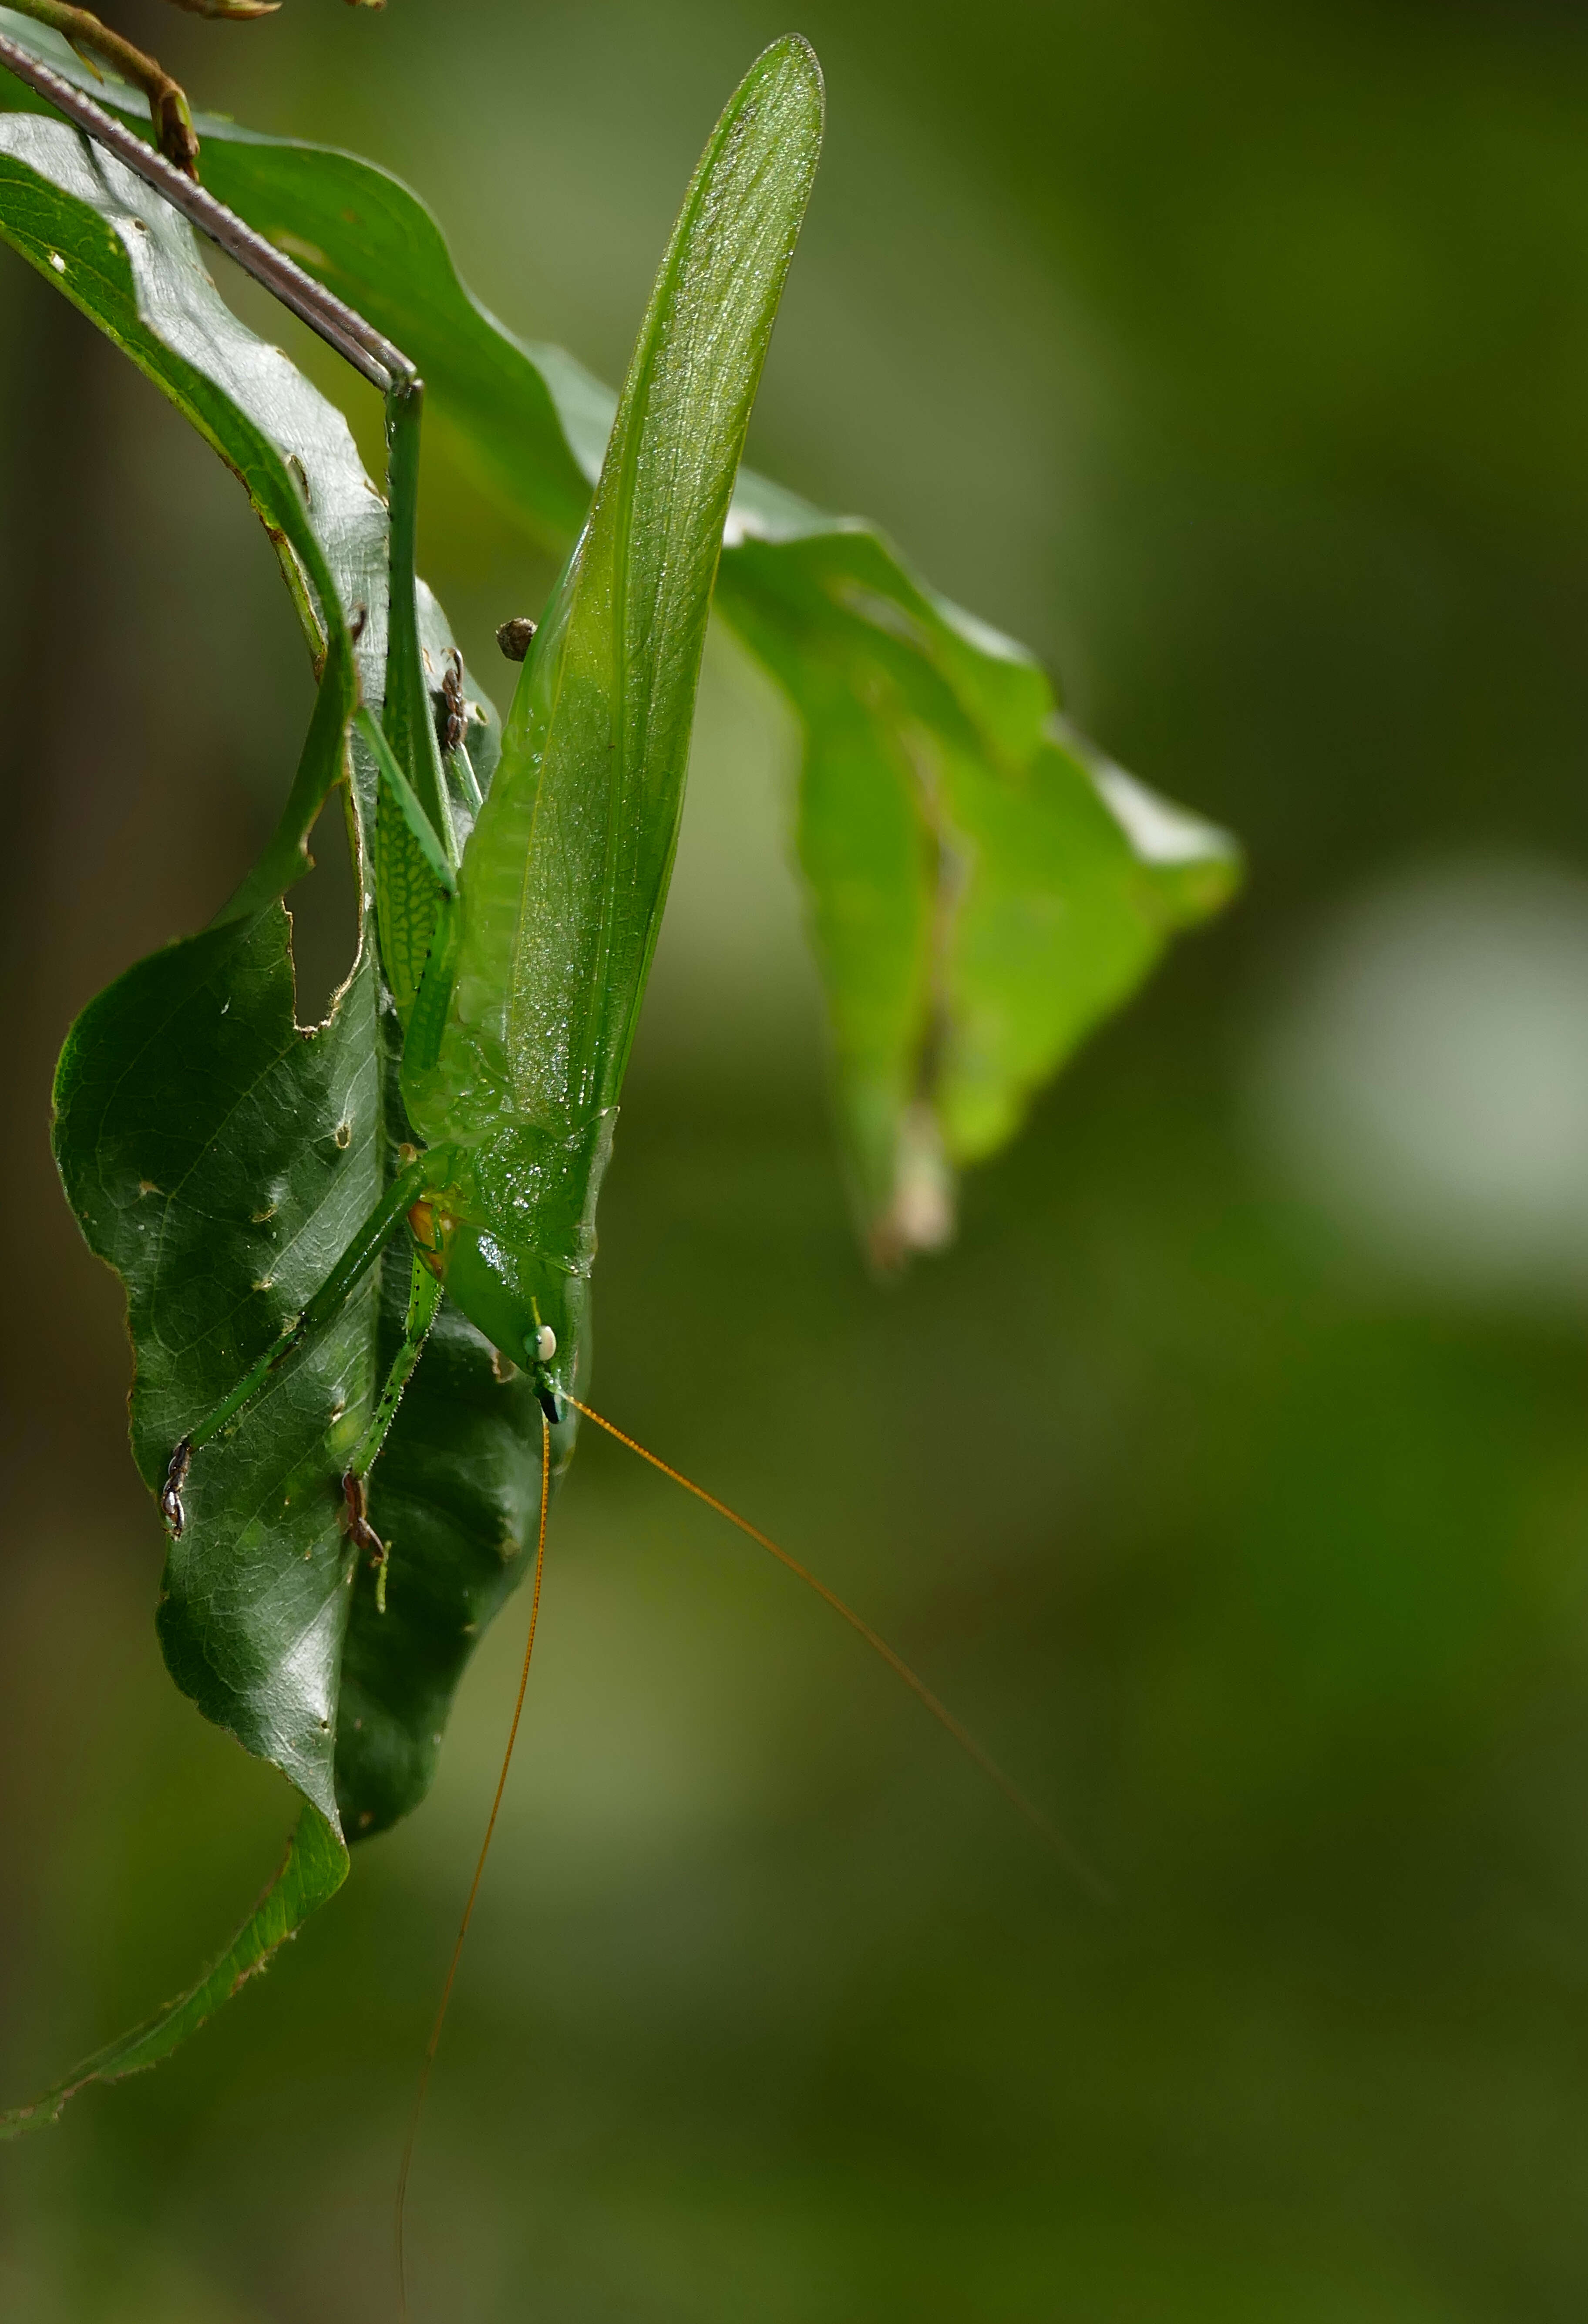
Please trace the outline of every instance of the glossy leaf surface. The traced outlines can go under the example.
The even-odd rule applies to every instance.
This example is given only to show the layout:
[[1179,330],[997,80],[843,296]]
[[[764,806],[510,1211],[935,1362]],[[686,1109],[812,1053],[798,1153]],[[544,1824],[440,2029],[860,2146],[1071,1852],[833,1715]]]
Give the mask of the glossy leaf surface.
[[[127,351],[236,468],[277,546],[323,678],[306,748],[281,826],[261,864],[212,928],[139,963],[88,1007],[70,1035],[58,1076],[56,1147],[64,1183],[89,1242],[123,1277],[136,1364],[132,1417],[134,1458],[154,1487],[179,1437],[278,1336],[380,1192],[397,1136],[394,1030],[378,1003],[366,910],[360,964],[320,1028],[296,1025],[287,915],[272,898],[306,866],[304,842],[328,786],[344,775],[344,724],[356,687],[379,703],[385,630],[385,512],[341,418],[281,355],[241,327],[216,293],[184,226],[146,189],[61,124],[15,114],[0,121],[0,232]],[[203,1711],[291,1777],[307,1803],[298,1851],[209,1980],[10,2127],[51,2118],[72,2087],[149,2062],[215,2006],[221,1978],[240,1978],[343,1877],[342,1823],[356,1836],[407,1811],[428,1786],[450,1694],[480,1631],[517,1577],[524,1508],[539,1488],[521,1384],[498,1382],[485,1345],[459,1315],[444,1315],[438,1352],[405,1403],[377,1480],[371,1516],[401,1541],[383,1618],[374,1615],[373,1576],[354,1571],[340,1524],[339,1477],[401,1329],[386,1284],[373,1277],[325,1338],[287,1367],[240,1429],[197,1455],[186,1492],[188,1526],[169,1549],[159,1626],[168,1666]],[[355,769],[354,815],[367,841],[374,830],[372,768]],[[451,639],[428,595],[421,604],[426,645],[439,669]],[[487,706],[478,760],[488,772],[496,738]]]
[[[379,706],[386,632],[386,515],[338,413],[225,309],[182,226],[145,187],[9,86],[0,128],[0,233],[139,362],[240,474],[279,550],[323,679],[309,740],[272,845],[215,927],[133,969],[84,1013],[61,1065],[57,1152],[88,1240],[124,1276],[138,1363],[133,1432],[141,1471],[154,1484],[176,1439],[277,1337],[388,1179],[405,1122],[396,1079],[401,1042],[372,967],[370,858],[380,835],[373,765],[355,752],[350,794],[365,877],[362,963],[321,1028],[295,1026],[283,890],[304,866],[307,832],[345,766],[345,724],[356,696]],[[890,1259],[937,1239],[950,1222],[947,1167],[992,1151],[1066,1050],[1139,980],[1168,932],[1214,906],[1235,876],[1231,844],[1099,765],[1057,724],[1048,682],[1030,658],[922,588],[876,532],[744,476],[727,514],[719,601],[798,708],[807,731],[799,841],[832,1013],[846,1140],[872,1250]],[[181,2036],[342,1874],[340,1833],[379,1829],[423,1796],[456,1681],[479,1632],[520,1574],[539,1452],[527,1384],[501,1379],[478,1333],[446,1308],[374,1478],[372,1518],[393,1547],[385,1613],[345,1541],[338,1479],[401,1331],[407,1255],[369,1282],[321,1345],[291,1362],[238,1430],[202,1448],[187,1487],[190,1522],[171,1552],[160,1630],[171,1671],[206,1712],[290,1775],[307,1800],[300,1852],[209,1979],[82,2076],[132,2070]],[[584,523],[612,427],[614,399],[559,350],[526,346],[473,303],[417,198],[373,164],[206,122],[210,186],[404,346],[481,466],[540,540],[566,545]],[[676,704],[632,741],[637,775],[678,779],[698,635],[667,678]],[[597,931],[628,979],[596,1078],[621,1068],[650,943],[641,918]],[[664,536],[679,472],[652,479],[660,540],[651,608],[625,646],[638,668],[679,561]],[[1,10],[6,27],[109,102],[142,103],[86,77],[61,46]],[[655,863],[632,867],[632,892],[665,878],[673,836],[662,816]],[[450,640],[429,602],[423,635],[437,670]]]
[[[308,868],[307,836],[345,764],[343,730],[358,696],[347,605],[374,602],[383,566],[384,534],[342,415],[312,391],[283,355],[245,329],[217,296],[183,223],[118,161],[53,120],[0,115],[0,235],[137,363],[237,474],[274,544],[324,681],[296,778],[273,840],[229,909],[245,915],[280,893]],[[312,523],[306,504],[312,473],[321,493]]]
[[[924,586],[882,535],[859,520],[835,517],[746,471],[729,516],[717,603],[794,704],[805,733],[798,843],[831,1024],[838,1108],[859,1213],[874,1256],[891,1260],[952,1231],[952,1169],[986,1157],[1017,1129],[1031,1096],[1091,1028],[1140,983],[1171,935],[1214,911],[1239,885],[1240,853],[1230,837],[1112,771],[1057,719],[1051,681],[1032,656]],[[404,346],[497,490],[540,540],[561,547],[577,531],[604,452],[616,399],[563,350],[520,339],[467,292],[429,211],[399,180],[357,157],[200,115],[206,180],[228,204]]]
[[[746,471],[729,517],[717,603],[794,704],[806,734],[798,841],[830,1019],[839,1113],[861,1219],[875,1256],[891,1259],[952,1230],[952,1169],[984,1158],[1017,1129],[1031,1096],[1094,1025],[1141,982],[1170,935],[1214,911],[1239,885],[1240,853],[1231,838],[1115,772],[1057,719],[1051,682],[1033,656],[919,584],[890,542],[863,521],[833,516]],[[406,348],[495,488],[542,542],[565,546],[580,524],[616,406],[613,394],[562,350],[520,339],[467,292],[437,224],[417,197],[386,171],[350,155],[200,116],[207,181],[224,199]]]
[[[952,1226],[950,1169],[985,1158],[1017,1129],[1031,1096],[1094,1024],[1139,984],[1172,934],[1214,911],[1239,884],[1239,852],[1228,836],[1112,771],[1057,719],[1052,684],[1031,655],[926,588],[873,527],[831,515],[746,471],[729,514],[716,601],[793,703],[805,732],[798,843],[830,1015],[840,1116],[863,1226],[878,1257],[894,1259]],[[371,162],[302,142],[271,139],[220,120],[204,122],[207,181],[242,215],[396,338],[423,368],[431,396],[472,448],[485,477],[540,540],[562,546],[577,530],[605,447],[616,399],[562,350],[522,340],[476,302],[458,277],[442,234],[416,195]]]
[[[326,1026],[307,1036],[295,1024],[288,917],[280,905],[179,943],[135,965],[89,1005],[70,1031],[56,1079],[57,1153],[67,1194],[89,1243],[125,1283],[136,1369],[131,1411],[134,1457],[146,1484],[159,1487],[174,1447],[228,1392],[305,1305],[379,1196],[383,1180],[374,974],[365,964]],[[337,1679],[353,1569],[340,1519],[339,1480],[374,1402],[376,1286],[366,1281],[331,1326],[276,1375],[236,1425],[197,1454],[182,1494],[188,1522],[169,1547],[159,1621],[166,1659],[180,1686],[255,1755],[280,1767],[334,1825]]]

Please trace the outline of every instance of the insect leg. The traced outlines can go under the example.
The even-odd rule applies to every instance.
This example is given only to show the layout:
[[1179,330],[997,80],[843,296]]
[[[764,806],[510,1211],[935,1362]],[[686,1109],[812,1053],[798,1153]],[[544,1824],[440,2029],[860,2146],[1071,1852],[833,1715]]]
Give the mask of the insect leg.
[[390,1369],[379,1403],[350,1464],[349,1473],[363,1481],[374,1466],[408,1383],[418,1361],[441,1300],[442,1284],[417,1251],[413,1254],[403,1341]]
[[161,1496],[162,1511],[174,1534],[180,1536],[186,1520],[180,1495],[194,1453],[224,1429],[263,1388],[295,1349],[316,1334],[337,1314],[422,1189],[433,1166],[432,1157],[420,1155],[402,1171],[355,1234],[323,1284],[300,1314],[231,1392],[181,1440],[173,1452]]
[[383,1542],[368,1521],[366,1483],[425,1343],[441,1299],[441,1283],[416,1250],[413,1255],[403,1340],[391,1367],[376,1408],[342,1480],[348,1536],[358,1549],[367,1552],[377,1578],[376,1609],[383,1614],[391,1545]]
[[423,406],[423,383],[414,379],[395,383],[387,398],[390,605],[385,694],[381,724],[449,861],[457,861],[456,844],[448,808],[420,633],[416,563],[420,434]]
[[464,684],[465,669],[461,650],[455,645],[448,650],[442,685],[443,723],[440,742],[445,764],[461,788],[472,812],[478,814],[484,798],[474,772],[466,741],[470,712]]
[[431,823],[384,734],[365,707],[356,711],[353,723],[374,756],[381,778],[440,894],[450,898],[457,892],[456,874]]
[[483,796],[466,745],[461,742],[448,753],[448,763],[456,776],[472,811],[477,815],[484,803]]
[[[423,383],[412,378],[395,383],[387,399],[388,488],[390,506],[389,631],[381,728],[411,796],[411,802],[385,777],[375,846],[376,913],[383,970],[405,1031],[417,997],[438,918],[438,891],[454,887],[458,853],[441,762],[420,632],[415,556]],[[439,862],[448,868],[445,880],[435,870]]]

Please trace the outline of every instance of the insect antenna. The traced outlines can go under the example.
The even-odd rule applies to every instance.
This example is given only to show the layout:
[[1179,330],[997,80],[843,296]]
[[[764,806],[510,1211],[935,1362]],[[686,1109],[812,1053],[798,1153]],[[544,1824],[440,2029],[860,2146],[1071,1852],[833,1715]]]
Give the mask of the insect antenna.
[[1113,1902],[1113,1892],[1104,1879],[1041,1812],[902,1657],[867,1622],[797,1558],[722,1500],[652,1452],[591,1407],[566,1394],[564,1399],[585,1417],[728,1521],[781,1563],[836,1612],[914,1694],[970,1759],[1056,1854],[1076,1881],[1100,1901]]
[[421,2116],[452,1992],[499,1815],[523,1710],[540,1611],[545,1554],[550,1470],[550,1430],[542,1413],[540,1502],[529,1629],[521,1675],[503,1761],[486,1828],[427,2046],[408,2130],[397,2184],[394,2225],[401,2312],[404,2319],[409,2316],[405,2250],[406,2195]]

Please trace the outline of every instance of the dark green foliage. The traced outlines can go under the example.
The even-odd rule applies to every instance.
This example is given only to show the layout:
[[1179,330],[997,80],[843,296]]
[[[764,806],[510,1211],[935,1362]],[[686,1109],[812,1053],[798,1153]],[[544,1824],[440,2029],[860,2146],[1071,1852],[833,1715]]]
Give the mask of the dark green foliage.
[[[181,225],[150,191],[70,130],[23,110],[0,118],[0,233],[128,352],[236,468],[279,549],[322,681],[309,739],[274,841],[217,925],[132,969],[85,1011],[60,1062],[56,1148],[65,1186],[91,1245],[123,1277],[134,1350],[134,1453],[152,1487],[179,1440],[280,1339],[389,1183],[408,1126],[395,1076],[424,949],[418,936],[376,978],[373,859],[412,834],[378,803],[373,760],[346,740],[355,700],[379,706],[388,633],[386,513],[338,413],[226,311]],[[1214,908],[1234,881],[1232,844],[1103,767],[1056,724],[1051,688],[1032,659],[915,583],[881,537],[745,477],[728,517],[721,602],[799,709],[808,735],[799,841],[831,1007],[845,1132],[872,1251],[888,1259],[942,1239],[951,1221],[950,1167],[990,1154],[1016,1128],[1029,1092],[1146,971],[1168,931]],[[306,1802],[298,1849],[212,1978],[92,2070],[124,2073],[162,2054],[342,1877],[347,1838],[387,1825],[424,1795],[457,1678],[480,1633],[519,1576],[540,1478],[533,1397],[448,1304],[375,1473],[371,1517],[392,1550],[384,1611],[344,1527],[339,1482],[401,1335],[407,1253],[371,1275],[325,1335],[295,1353],[233,1426],[196,1453],[163,1588],[159,1628],[170,1670],[203,1711],[291,1779]],[[561,544],[577,527],[605,447],[613,403],[566,355],[526,349],[473,304],[416,199],[367,163],[205,124],[211,186],[402,344],[484,467],[543,540]],[[669,864],[711,569],[747,399],[719,447],[723,489],[680,565],[664,479],[630,474],[620,425],[612,489],[586,540],[597,564],[613,527],[612,604],[573,588],[570,632],[646,682],[618,686],[613,733],[655,847],[633,884],[656,898]],[[339,781],[364,880],[358,964],[321,1028],[297,1025],[284,890],[305,866],[307,833]],[[580,1049],[605,1104],[615,1095],[655,928],[638,905],[631,925],[596,927],[594,958],[624,957],[610,1042]],[[668,404],[664,360],[636,374],[663,427],[635,460],[690,456],[712,414]],[[472,819],[457,766],[437,767],[422,691],[387,710],[387,734],[423,745],[461,840]],[[451,639],[422,590],[415,617],[436,684]],[[496,756],[494,712],[478,706],[481,783]],[[559,632],[552,625],[524,673],[526,704]],[[665,777],[665,815],[644,790]]]
[[[323,1028],[307,1035],[295,1025],[288,916],[281,907],[186,940],[134,967],[82,1014],[64,1049],[56,1087],[56,1151],[68,1196],[92,1247],[124,1279],[137,1367],[132,1405],[133,1452],[146,1483],[159,1486],[175,1445],[225,1396],[302,1309],[378,1197],[382,1183],[382,1107],[374,1038],[374,979],[366,962]],[[278,1373],[245,1416],[197,1458],[184,1493],[188,1523],[169,1551],[159,1621],[171,1674],[205,1713],[286,1774],[331,1821],[337,1678],[353,1572],[340,1522],[339,1481],[375,1395],[375,1286],[366,1278],[338,1318]]]
[[[1018,1128],[1029,1098],[1099,1019],[1136,988],[1171,932],[1215,910],[1238,884],[1239,853],[1227,835],[1140,792],[1140,813],[1121,812],[1118,783],[1097,785],[1087,747],[1052,729],[1055,696],[1048,677],[1028,651],[925,588],[883,537],[746,472],[741,475],[722,559],[717,603],[790,697],[806,732],[799,843],[830,1015],[840,1121],[861,1222],[874,1251],[886,1259],[952,1228],[952,1169],[985,1158]],[[423,371],[431,404],[452,420],[489,485],[549,546],[566,547],[582,521],[615,409],[613,394],[562,350],[524,342],[480,306],[459,280],[442,234],[417,196],[383,170],[348,154],[200,115],[208,185],[402,346]],[[938,1189],[919,1216],[923,1167]]]
[[[390,1115],[384,1093],[397,1029],[377,1001],[366,896],[360,964],[322,1028],[296,1026],[287,915],[271,898],[306,866],[304,842],[330,785],[346,778],[344,728],[353,698],[352,613],[364,609],[355,659],[364,698],[380,701],[385,630],[385,519],[340,414],[229,314],[200,264],[186,226],[61,125],[14,115],[0,124],[0,230],[129,352],[238,470],[278,546],[322,679],[309,741],[276,839],[219,924],[132,969],[84,1013],[61,1059],[56,1144],[65,1185],[92,1244],[123,1275],[134,1346],[134,1450],[145,1481],[157,1486],[176,1443],[300,1308],[378,1193],[405,1126]],[[365,1634],[360,1591],[340,1526],[338,1480],[388,1359],[374,1277],[325,1338],[293,1359],[238,1430],[202,1452],[185,1489],[189,1522],[171,1550],[159,1623],[171,1674],[207,1714],[290,1776],[324,1827],[313,1861],[340,1853],[339,1815],[355,1836],[390,1821],[423,1795],[451,1693],[481,1628],[517,1575],[505,1544],[520,1540],[539,1465],[516,1387],[497,1382],[489,1349],[460,1315],[443,1319],[440,1360],[400,1412],[371,1506],[376,1526],[387,1526],[386,1492],[413,1562],[391,1578],[388,1627]],[[236,1941],[244,1952],[284,1932],[279,1885]],[[359,1701],[341,1734],[337,1703],[351,1600]],[[374,770],[361,755],[347,800],[355,821],[370,827]],[[420,595],[424,641],[439,667],[451,641],[431,601]],[[483,703],[476,764],[487,779],[496,752],[494,714]],[[298,1911],[330,1891],[319,1878],[288,1884]],[[416,1623],[404,1591],[422,1571],[430,1615]],[[113,2070],[151,2062],[161,2021]],[[198,2023],[187,2000],[169,2022]]]

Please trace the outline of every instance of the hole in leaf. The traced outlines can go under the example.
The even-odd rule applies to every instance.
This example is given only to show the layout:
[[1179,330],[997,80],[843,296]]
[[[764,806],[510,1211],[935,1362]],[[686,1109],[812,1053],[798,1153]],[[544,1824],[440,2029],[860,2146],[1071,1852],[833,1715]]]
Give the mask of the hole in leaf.
[[328,1013],[332,998],[348,975],[356,954],[358,936],[357,893],[350,855],[342,792],[334,790],[310,835],[309,848],[316,868],[292,889],[287,899],[291,915],[297,1022],[307,1027],[321,1023]]

